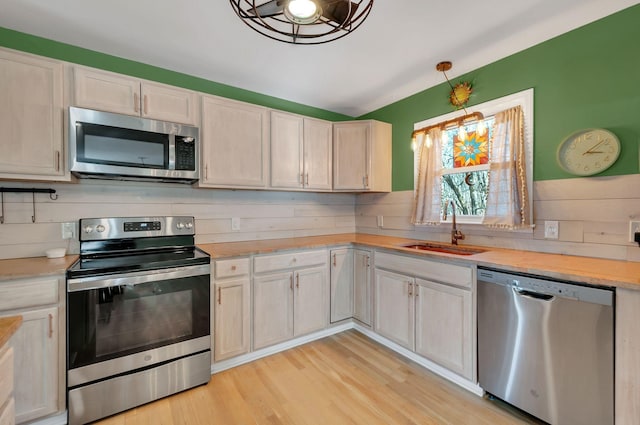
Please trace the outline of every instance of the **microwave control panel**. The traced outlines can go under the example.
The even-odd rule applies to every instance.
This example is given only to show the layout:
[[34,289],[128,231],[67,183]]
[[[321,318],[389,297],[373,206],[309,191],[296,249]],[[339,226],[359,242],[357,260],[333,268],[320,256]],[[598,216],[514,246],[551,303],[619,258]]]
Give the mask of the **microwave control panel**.
[[195,170],[196,156],[196,145],[194,137],[175,136],[175,170]]

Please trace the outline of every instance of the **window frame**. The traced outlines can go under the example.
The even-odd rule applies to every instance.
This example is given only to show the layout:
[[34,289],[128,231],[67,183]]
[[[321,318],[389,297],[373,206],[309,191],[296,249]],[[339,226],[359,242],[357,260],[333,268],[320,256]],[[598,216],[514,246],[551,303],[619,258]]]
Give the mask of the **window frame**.
[[[533,208],[531,198],[533,183],[533,154],[534,124],[534,89],[531,88],[509,95],[475,105],[467,108],[471,112],[480,112],[486,117],[494,116],[497,113],[516,106],[521,106],[524,118],[524,130],[527,186],[528,192],[527,196],[529,200],[529,214],[530,222],[533,223]],[[414,130],[416,130],[461,117],[464,113],[461,109],[453,112],[445,114],[414,123]],[[471,216],[457,216],[457,222],[472,225],[482,225],[482,221],[485,217]],[[418,152],[414,150],[414,195],[417,186],[418,166]],[[519,229],[510,231],[523,232],[533,232],[533,225],[528,229]],[[442,220],[442,214],[440,214],[440,223],[451,223],[451,216],[449,213],[447,220]],[[471,172],[473,168],[482,166],[475,166],[473,167],[467,167]]]

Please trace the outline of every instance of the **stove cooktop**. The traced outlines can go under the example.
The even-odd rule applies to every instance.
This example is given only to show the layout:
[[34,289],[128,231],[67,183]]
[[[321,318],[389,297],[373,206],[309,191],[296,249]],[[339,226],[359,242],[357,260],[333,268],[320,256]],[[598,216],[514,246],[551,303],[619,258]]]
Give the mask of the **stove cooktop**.
[[210,264],[210,258],[208,254],[196,247],[187,247],[189,248],[170,250],[158,250],[146,252],[139,252],[121,253],[110,255],[88,256],[83,256],[70,267],[67,271],[67,277],[72,278],[122,273],[137,271],[155,270],[159,269],[206,264]]

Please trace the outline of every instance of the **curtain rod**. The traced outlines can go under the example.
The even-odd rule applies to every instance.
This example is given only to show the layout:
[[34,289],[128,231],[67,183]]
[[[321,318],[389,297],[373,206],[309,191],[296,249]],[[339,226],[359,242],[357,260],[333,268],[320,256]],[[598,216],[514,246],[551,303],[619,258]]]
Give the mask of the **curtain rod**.
[[469,121],[474,119],[479,120],[484,119],[484,115],[480,112],[474,112],[458,118],[449,120],[432,125],[418,129],[413,131],[412,138],[420,134],[428,133],[431,129],[439,127],[443,129],[447,127],[452,124],[462,125],[465,121]]

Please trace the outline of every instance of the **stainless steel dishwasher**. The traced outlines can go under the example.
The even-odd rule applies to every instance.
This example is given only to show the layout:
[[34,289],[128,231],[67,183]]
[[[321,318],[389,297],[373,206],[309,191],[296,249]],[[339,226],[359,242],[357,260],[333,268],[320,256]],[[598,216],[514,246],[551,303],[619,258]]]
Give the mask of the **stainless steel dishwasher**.
[[614,424],[614,289],[587,286],[535,276],[513,274],[496,270],[478,268],[478,362],[479,384],[487,392],[553,425]]

